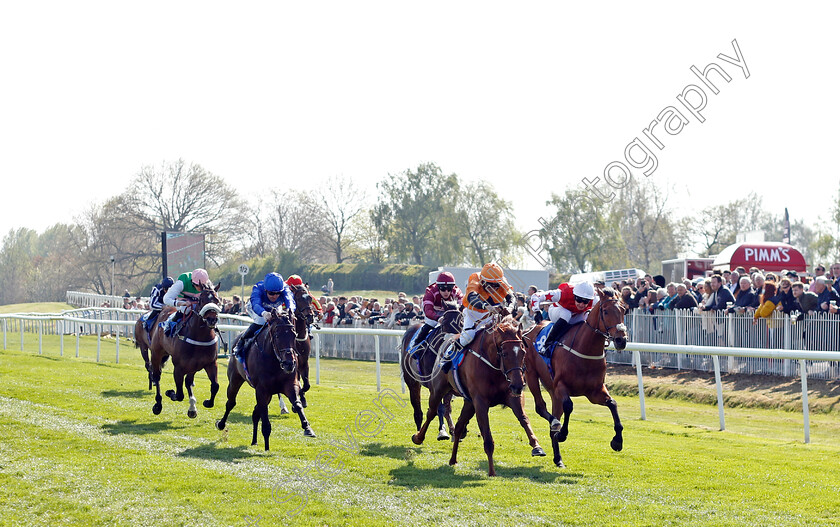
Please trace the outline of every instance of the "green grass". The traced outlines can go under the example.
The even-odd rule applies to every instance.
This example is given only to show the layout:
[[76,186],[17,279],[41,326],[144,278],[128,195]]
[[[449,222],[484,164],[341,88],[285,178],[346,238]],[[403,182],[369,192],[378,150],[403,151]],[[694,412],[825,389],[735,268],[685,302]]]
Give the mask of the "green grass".
[[[95,362],[96,338],[83,337],[79,360],[75,358],[75,337],[65,337],[64,357],[58,357],[58,336],[43,337],[48,350],[42,355],[18,351],[17,335],[9,334],[6,351],[0,351],[0,525],[244,525],[258,519],[261,526],[288,525],[840,525],[840,421],[835,414],[811,414],[811,444],[802,444],[802,413],[765,409],[727,408],[727,432],[718,431],[717,407],[677,399],[647,398],[647,421],[640,421],[637,397],[617,397],[625,429],[625,448],[620,454],[609,450],[612,426],[608,410],[576,398],[569,439],[560,446],[568,469],[558,470],[548,458],[532,458],[525,436],[508,408],[494,408],[489,416],[496,445],[496,478],[486,477],[487,462],[474,421],[459,453],[459,465],[448,466],[451,444],[430,439],[420,447],[409,442],[414,426],[408,403],[389,421],[372,403],[376,395],[373,363],[323,359],[320,386],[312,387],[307,415],[319,438],[304,438],[296,415],[280,415],[276,402],[271,406],[272,451],[250,446],[253,390],[244,386],[225,432],[217,431],[212,423],[223,414],[225,379],[215,409],[200,408],[197,420],[186,418],[187,404],[164,400],[163,413],[155,417],[138,351],[122,340],[119,365],[114,363],[113,341],[103,341],[100,363]],[[373,410],[381,419],[382,430],[368,439],[357,434],[359,453],[349,453],[332,445],[346,439],[346,426],[354,430],[357,414]],[[294,519],[286,516],[295,506],[272,499],[272,489],[279,498],[288,488],[308,497],[308,502]],[[332,451],[340,467],[328,478],[314,469],[320,452]],[[401,393],[396,364],[383,364],[383,386]],[[526,406],[543,446],[550,451],[546,422],[534,416],[530,395]],[[197,399],[207,398],[209,385],[203,373],[196,376]],[[164,370],[162,388],[172,388],[171,365]],[[37,347],[37,336],[26,334],[26,349]]]
[[44,302],[40,303],[30,303],[16,304],[0,305],[0,314],[21,313],[58,313],[64,310],[74,309],[74,306],[66,303],[58,302]]

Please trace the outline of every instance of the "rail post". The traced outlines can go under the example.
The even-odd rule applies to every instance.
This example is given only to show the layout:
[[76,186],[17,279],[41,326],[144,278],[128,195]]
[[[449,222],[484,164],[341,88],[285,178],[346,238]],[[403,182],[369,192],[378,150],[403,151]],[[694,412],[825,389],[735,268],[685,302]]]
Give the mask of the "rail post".
[[320,334],[315,334],[315,340],[314,338],[315,348],[316,375],[316,385],[320,385],[320,345],[321,339]]
[[718,355],[712,355],[713,360],[715,375],[717,399],[719,414],[720,429],[721,431],[725,430],[725,425],[724,408],[722,392],[722,386],[720,370],[720,360]]
[[375,336],[375,354],[376,370],[376,374],[377,392],[381,392],[381,374],[380,351],[380,335],[376,334]]
[[640,410],[641,420],[646,420],[645,402],[645,398],[643,382],[641,361],[639,352],[634,349],[633,354],[634,360],[636,364],[636,367],[638,379],[638,387],[640,403]]
[[804,359],[799,359],[802,390],[802,404],[803,410],[804,432],[804,441],[806,444],[810,443],[810,434],[809,411],[808,395],[807,374],[807,366]]

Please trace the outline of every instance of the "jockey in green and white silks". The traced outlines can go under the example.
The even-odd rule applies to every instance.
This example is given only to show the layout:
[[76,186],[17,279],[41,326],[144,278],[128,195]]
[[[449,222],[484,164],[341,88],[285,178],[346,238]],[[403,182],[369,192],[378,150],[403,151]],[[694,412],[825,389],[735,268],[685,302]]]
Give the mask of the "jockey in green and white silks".
[[212,286],[207,271],[201,268],[198,268],[191,272],[184,273],[180,275],[166,293],[163,299],[164,304],[176,307],[176,310],[163,325],[166,334],[169,335],[176,322],[181,318],[188,308],[190,304],[190,300],[198,300],[202,287],[208,286]]

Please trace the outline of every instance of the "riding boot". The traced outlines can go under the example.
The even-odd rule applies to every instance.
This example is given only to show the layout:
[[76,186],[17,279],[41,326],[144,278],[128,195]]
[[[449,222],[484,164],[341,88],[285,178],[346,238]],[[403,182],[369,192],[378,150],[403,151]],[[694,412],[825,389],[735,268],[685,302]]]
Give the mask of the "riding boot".
[[448,373],[452,366],[452,361],[458,353],[464,347],[459,340],[455,340],[445,352],[441,358],[440,367],[443,373]]
[[242,353],[250,344],[249,340],[253,337],[256,331],[262,326],[257,323],[252,323],[240,337],[237,342],[232,351],[234,356],[244,358]]
[[554,324],[546,339],[545,343],[543,345],[542,349],[544,353],[553,348],[556,343],[565,333],[569,326],[569,323],[560,317]]
[[172,336],[174,328],[181,313],[179,311],[174,311],[161,325],[163,328],[165,336]]
[[427,336],[432,328],[430,325],[424,323],[417,333],[413,340],[414,344],[410,350],[409,350],[413,357],[415,353],[416,353]]

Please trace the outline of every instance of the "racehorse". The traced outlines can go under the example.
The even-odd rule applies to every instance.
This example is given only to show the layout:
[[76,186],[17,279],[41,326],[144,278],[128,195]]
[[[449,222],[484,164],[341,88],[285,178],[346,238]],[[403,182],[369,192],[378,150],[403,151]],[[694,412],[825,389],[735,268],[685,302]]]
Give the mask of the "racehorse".
[[[545,452],[539,444],[523,407],[525,345],[522,340],[521,326],[514,318],[508,315],[492,326],[480,331],[463,351],[463,362],[447,374],[446,380],[451,388],[459,391],[466,398],[453,435],[453,449],[449,464],[454,466],[457,462],[457,451],[469,421],[475,414],[484,444],[484,449],[488,459],[488,476],[495,476],[493,457],[494,447],[488,416],[489,408],[500,404],[509,406],[525,431],[532,449],[531,456],[544,456]],[[432,390],[426,421],[412,439],[416,444],[420,444],[443,394],[443,389]]]
[[[204,408],[212,408],[219,388],[217,377],[218,336],[215,330],[220,310],[217,284],[215,288],[204,286],[197,301],[192,302],[191,308],[184,314],[184,318],[171,336],[166,336],[161,327],[157,328],[152,334],[150,348],[151,379],[156,389],[155,403],[152,409],[155,415],[160,414],[162,407],[160,389],[161,368],[166,356],[171,356],[174,369],[173,373],[177,390],[167,390],[166,394],[172,401],[182,401],[184,397],[183,388],[185,382],[190,405],[187,414],[191,418],[197,417],[196,400],[192,392],[194,374],[201,369],[205,370],[211,383],[211,398],[203,402]],[[176,308],[166,305],[157,319],[165,321]]]
[[303,408],[307,408],[307,402],[304,394],[310,389],[309,374],[309,360],[311,349],[311,344],[309,336],[309,327],[314,321],[314,316],[311,303],[312,298],[305,286],[292,286],[296,308],[294,313],[295,323],[295,332],[297,336],[295,340],[295,349],[297,353],[297,368],[301,385],[299,397]]
[[[408,351],[412,338],[421,328],[422,324],[414,324],[406,330],[401,342],[401,369],[403,378],[409,391],[411,404],[414,410],[414,420],[418,431],[423,421],[423,415],[421,399],[421,387],[425,386],[431,392],[433,387],[434,367],[445,335],[458,333],[462,322],[457,304],[453,302],[445,302],[446,309],[440,318],[438,328],[427,334],[426,340],[423,344],[415,343],[419,347],[414,354],[418,359],[413,358]],[[454,433],[454,427],[451,417],[451,401],[454,394],[448,389],[437,409],[439,428],[438,440],[445,440],[450,438],[450,434]],[[449,428],[444,428],[444,418]]]
[[[306,418],[300,398],[300,387],[298,382],[295,322],[292,315],[274,308],[270,319],[249,346],[241,352],[246,354],[246,369],[238,359],[231,358],[228,364],[227,374],[229,382],[224,416],[215,425],[220,430],[224,430],[229,414],[236,404],[236,397],[243,383],[247,381],[255,389],[256,403],[252,415],[253,428],[252,445],[257,445],[258,422],[262,421],[262,432],[265,450],[269,451],[269,438],[271,431],[271,426],[268,416],[268,406],[274,394],[285,395],[291,402],[294,413],[298,413],[305,436],[316,437]],[[304,327],[304,336],[308,335]]]
[[142,316],[136,321],[134,333],[135,337],[135,347],[139,347],[147,371],[149,383],[148,388],[150,391],[153,387],[152,374],[152,369],[149,354],[152,336],[158,328],[158,321],[160,317],[157,317],[150,331],[146,331],[145,324]]
[[[583,324],[571,327],[556,346],[551,359],[551,373],[542,358],[536,351],[535,342],[542,328],[547,325],[547,320],[529,329],[524,338],[528,348],[526,355],[526,378],[534,398],[537,413],[550,423],[554,462],[560,468],[564,467],[559,450],[559,443],[567,439],[569,418],[573,408],[572,396],[586,396],[591,403],[607,406],[613,416],[615,435],[609,444],[614,451],[621,451],[623,447],[622,426],[615,401],[610,395],[604,383],[606,370],[605,343],[612,339],[617,350],[625,349],[627,341],[626,327],[624,321],[625,308],[612,288],[607,287],[600,291],[596,290],[600,301],[591,309]],[[552,412],[548,413],[540,388],[540,382],[549,391],[552,402]],[[562,427],[559,418],[562,412],[563,418]]]

